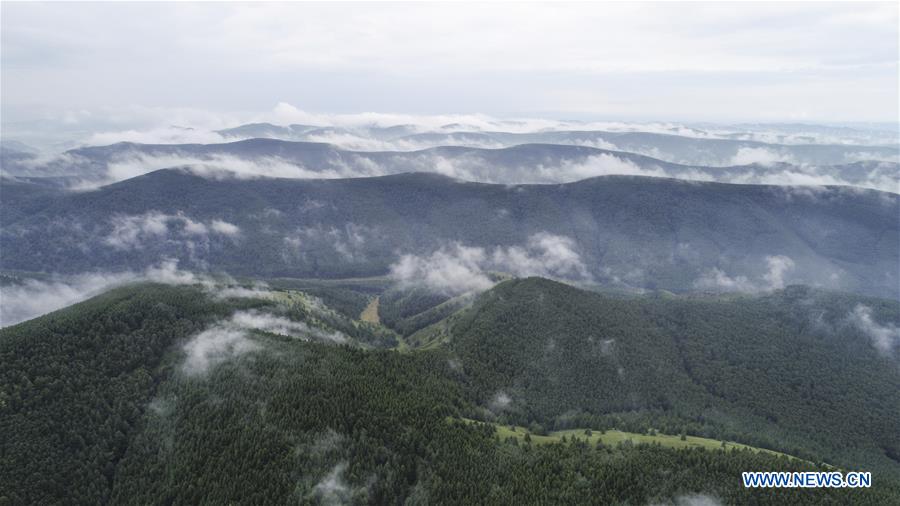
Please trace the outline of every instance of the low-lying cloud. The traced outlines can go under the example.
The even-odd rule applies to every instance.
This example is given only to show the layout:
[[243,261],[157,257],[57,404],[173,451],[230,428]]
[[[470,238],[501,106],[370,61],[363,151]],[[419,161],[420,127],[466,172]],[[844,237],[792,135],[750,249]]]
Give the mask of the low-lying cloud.
[[155,155],[135,152],[118,156],[107,165],[107,175],[102,184],[123,180],[167,168],[185,168],[198,175],[212,179],[219,179],[232,177],[240,179],[248,179],[264,177],[275,178],[333,178],[346,177],[353,174],[342,173],[335,169],[325,170],[311,170],[298,163],[274,155],[245,158],[224,154],[212,154],[204,157],[185,155]]
[[336,343],[340,344],[348,342],[348,336],[336,331],[327,331],[310,326],[303,322],[291,320],[284,317],[253,310],[237,311],[229,321],[230,324],[244,329],[250,329],[307,340],[316,340]]
[[317,499],[319,503],[330,506],[334,506],[350,504],[350,500],[353,494],[353,490],[347,483],[344,478],[344,474],[348,466],[346,462],[341,462],[334,466],[313,488],[311,494],[313,498]]
[[239,356],[249,352],[261,349],[260,345],[250,339],[247,332],[243,329],[222,325],[216,325],[199,333],[184,345],[183,349],[186,355],[182,370],[189,375],[203,375],[213,367],[225,361]]
[[142,272],[125,271],[114,273],[88,273],[66,276],[56,276],[46,279],[28,279],[16,284],[8,284],[0,287],[0,326],[9,326],[68,306],[104,292],[114,287],[138,281],[149,281],[170,284],[189,284],[197,282],[198,278],[194,274],[178,269],[177,261],[167,260]]
[[105,244],[119,250],[140,249],[145,242],[165,240],[172,237],[208,239],[209,235],[218,235],[234,239],[240,236],[240,228],[236,225],[220,219],[216,219],[206,222],[195,220],[180,212],[176,214],[168,214],[156,211],[150,211],[140,215],[117,215],[110,219],[112,230],[104,240]]
[[863,332],[870,339],[873,346],[878,352],[885,356],[892,356],[895,349],[900,348],[900,327],[888,323],[883,325],[876,322],[873,316],[871,308],[862,304],[858,304],[848,316],[847,321],[852,325]]
[[737,292],[756,293],[777,290],[785,287],[787,279],[787,274],[794,269],[795,263],[791,258],[783,255],[765,256],[766,271],[758,278],[751,279],[750,277],[743,275],[730,276],[720,269],[716,267],[707,270],[694,283],[695,288],[705,290],[720,292]]
[[406,254],[390,267],[390,276],[401,286],[420,286],[436,292],[451,295],[489,289],[495,283],[488,274],[493,271],[509,273],[519,277],[538,276],[576,280],[588,280],[591,276],[576,249],[575,242],[570,238],[543,232],[532,235],[525,246],[496,247],[492,251],[481,247],[471,247],[456,243],[424,256]]

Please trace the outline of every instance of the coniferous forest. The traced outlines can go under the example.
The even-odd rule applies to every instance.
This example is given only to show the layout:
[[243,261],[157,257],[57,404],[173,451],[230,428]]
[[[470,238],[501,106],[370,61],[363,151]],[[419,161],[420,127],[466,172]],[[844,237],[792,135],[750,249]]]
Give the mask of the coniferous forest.
[[[0,432],[4,433],[0,471],[3,504],[664,504],[702,496],[737,504],[893,504],[900,493],[897,456],[900,376],[895,365],[863,346],[864,337],[842,327],[838,317],[862,301],[894,319],[900,311],[896,303],[796,287],[759,297],[627,296],[595,294],[539,278],[505,281],[446,318],[422,330],[430,345],[416,348],[400,331],[358,320],[303,292],[279,290],[243,297],[219,298],[207,287],[146,284],[120,288],[61,311],[0,331]],[[874,485],[871,489],[744,489],[740,480],[742,470],[872,470]],[[247,314],[281,319],[282,328],[257,325],[230,342],[221,338],[237,331],[228,324]],[[685,435],[709,445],[677,447],[664,435]],[[347,301],[346,288],[319,287],[319,291]],[[604,434],[633,433],[629,440],[604,443]],[[199,345],[211,328],[219,333]]]

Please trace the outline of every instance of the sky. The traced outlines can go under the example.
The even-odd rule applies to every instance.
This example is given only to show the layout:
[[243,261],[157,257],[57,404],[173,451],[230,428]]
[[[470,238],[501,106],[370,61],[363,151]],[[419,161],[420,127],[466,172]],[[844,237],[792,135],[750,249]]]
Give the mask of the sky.
[[550,117],[557,119],[702,121],[721,122],[898,122],[899,5],[895,3],[630,3],[554,4],[222,3],[1,3],[0,10],[2,67],[0,73],[3,136],[33,128],[62,129],[147,128],[157,125],[231,126],[249,120],[278,120],[278,103],[314,113],[485,114],[503,118]]

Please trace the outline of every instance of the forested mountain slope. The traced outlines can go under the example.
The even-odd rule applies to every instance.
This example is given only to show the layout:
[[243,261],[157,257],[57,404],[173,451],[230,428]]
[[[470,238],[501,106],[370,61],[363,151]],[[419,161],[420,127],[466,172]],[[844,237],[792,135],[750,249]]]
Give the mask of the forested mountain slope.
[[406,174],[386,177],[330,180],[204,178],[181,170],[163,170],[90,191],[69,192],[23,181],[4,184],[1,268],[49,272],[79,272],[92,269],[140,269],[166,258],[180,259],[182,266],[245,275],[275,277],[343,277],[383,275],[406,253],[427,259],[442,247],[453,254],[455,245],[480,248],[487,259],[499,250],[503,261],[485,268],[519,274],[540,274],[534,262],[523,267],[509,259],[522,251],[540,260],[565,248],[565,271],[549,274],[608,285],[679,290],[757,290],[775,288],[794,282],[896,298],[900,266],[900,196],[883,192],[833,187],[819,189],[689,182],[660,178],[609,176],[560,185],[497,185],[468,183],[432,174]]
[[900,325],[900,304],[877,299],[864,299],[794,287],[767,296],[726,298],[612,297],[587,292],[539,278],[503,282],[451,320],[445,338],[485,406],[503,400],[498,416],[523,424],[536,421],[549,430],[595,424],[614,426],[633,419],[637,428],[668,426],[667,433],[675,433],[685,423],[693,432],[819,458],[835,464],[900,470],[900,396],[900,369],[897,362],[900,343],[892,342],[890,350],[881,348],[875,330],[856,319],[862,313],[869,314],[884,332]]
[[[0,443],[0,502],[11,504],[285,503],[462,504],[667,503],[687,497],[715,498],[729,504],[818,504],[824,503],[893,504],[900,495],[895,479],[897,464],[884,455],[896,441],[896,362],[873,351],[862,335],[834,325],[832,335],[802,330],[812,322],[835,325],[843,311],[864,304],[873,320],[885,325],[900,319],[897,303],[794,289],[769,297],[732,300],[620,298],[593,295],[544,279],[505,281],[448,320],[449,340],[432,350],[400,352],[371,346],[374,327],[343,319],[303,294],[279,291],[227,299],[208,288],[144,285],[122,288],[58,312],[0,331],[0,428],[5,436]],[[785,442],[814,461],[875,471],[872,490],[754,490],[741,487],[740,472],[747,470],[813,470],[813,463],[750,451],[683,449],[638,445],[597,447],[577,441],[538,445],[498,439],[493,427],[462,422],[463,417],[559,426],[655,430],[700,435],[717,431],[762,443]],[[804,439],[794,424],[798,416],[813,417],[811,409],[822,410]],[[716,368],[704,369],[692,360],[712,354]],[[798,327],[775,333],[773,321],[798,323]],[[812,341],[807,356],[786,351]],[[774,304],[784,309],[771,316],[757,312]],[[766,345],[771,351],[754,357],[744,354]],[[523,302],[536,308],[531,316],[520,311]],[[774,418],[760,421],[760,410],[767,410]],[[770,380],[783,390],[764,390]],[[852,414],[859,427],[846,424]]]

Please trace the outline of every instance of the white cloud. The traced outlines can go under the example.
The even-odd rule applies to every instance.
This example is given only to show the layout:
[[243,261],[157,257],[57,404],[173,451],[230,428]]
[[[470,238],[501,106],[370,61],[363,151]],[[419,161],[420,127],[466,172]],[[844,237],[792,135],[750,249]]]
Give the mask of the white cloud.
[[[469,111],[539,111],[563,116],[591,114],[606,117],[639,117],[647,111],[665,118],[692,116],[701,119],[847,119],[895,121],[897,108],[897,6],[890,3],[850,5],[817,3],[777,4],[528,4],[513,8],[500,4],[458,6],[444,4],[356,6],[305,3],[202,5],[190,4],[90,6],[58,4],[13,3],[3,11],[4,126],[34,117],[36,110],[63,123],[82,127],[100,116],[126,116],[103,122],[105,128],[126,123],[129,116],[162,125],[185,124],[184,119],[218,122],[180,107],[167,116],[158,104],[199,103],[211,109],[255,110],[261,94],[332,110]],[[178,76],[171,86],[159,86],[157,76]],[[660,82],[666,82],[666,93],[646,93]],[[305,118],[288,109],[284,115],[301,122]],[[368,114],[370,122],[383,121],[382,115]]]
[[180,212],[174,215],[155,211],[150,211],[140,215],[117,215],[110,219],[112,230],[104,240],[105,244],[119,250],[127,250],[140,248],[148,241],[158,241],[176,237],[187,238],[195,237],[205,239],[212,233],[233,238],[240,234],[239,227],[223,220],[216,219],[207,224],[194,220]]
[[512,399],[506,392],[500,391],[493,396],[488,404],[489,409],[493,412],[503,411],[507,409],[512,405]]
[[186,355],[182,368],[185,373],[191,375],[203,375],[211,368],[225,361],[252,351],[262,349],[259,344],[249,339],[247,332],[241,329],[217,325],[200,332],[184,345],[183,349]]
[[337,343],[348,343],[348,337],[337,331],[327,331],[307,325],[306,323],[292,320],[279,316],[252,310],[236,312],[230,319],[230,324],[245,329],[252,329],[292,337],[300,338],[305,340],[312,339]]
[[353,491],[346,482],[343,476],[347,468],[347,462],[341,462],[335,466],[313,487],[312,494],[322,504],[330,506],[335,506],[349,504]]
[[248,159],[219,154],[203,157],[176,155],[151,155],[140,153],[127,153],[117,157],[107,165],[107,177],[98,184],[106,184],[134,177],[165,168],[187,168],[194,174],[213,179],[233,178],[248,179],[263,177],[288,178],[336,178],[351,175],[333,170],[312,170],[275,156],[264,156]]
[[326,248],[332,250],[344,260],[350,262],[360,261],[364,259],[365,245],[370,238],[377,237],[377,231],[372,228],[350,222],[345,224],[342,228],[315,226],[301,227],[283,238],[283,244],[282,257],[289,262],[297,258],[303,258],[305,251]]
[[848,321],[866,334],[871,340],[874,347],[882,354],[889,357],[893,352],[895,348],[900,347],[900,328],[892,324],[888,324],[882,325],[875,321],[872,315],[872,308],[859,303],[848,316]]
[[114,287],[134,282],[149,281],[170,284],[191,284],[201,281],[190,272],[179,270],[176,261],[166,260],[141,272],[87,273],[68,276],[54,276],[46,280],[28,279],[19,284],[11,284],[0,287],[0,327],[16,324],[68,306],[102,293]]
[[218,133],[201,128],[189,127],[161,126],[145,130],[127,129],[129,130],[99,132],[91,134],[83,143],[90,145],[108,145],[123,142],[146,144],[198,144],[219,143],[235,139],[226,139]]
[[748,165],[752,164],[771,165],[778,162],[795,163],[792,157],[776,152],[772,148],[756,147],[741,147],[730,161],[729,165]]
[[485,273],[482,266],[486,264],[488,258],[483,248],[465,246],[458,244],[451,247],[439,250],[426,257],[406,254],[390,267],[390,276],[402,286],[421,286],[441,293],[456,294],[474,291],[483,291],[493,286],[493,282]]
[[236,236],[240,234],[240,229],[237,225],[221,220],[216,219],[211,221],[210,226],[213,231],[220,234],[230,236]]
[[103,292],[109,288],[135,279],[131,273],[98,273],[96,274],[85,274],[46,281],[28,280],[21,284],[0,286],[0,326],[12,325],[67,306]]
[[492,271],[506,272],[520,277],[537,276],[582,280],[591,278],[588,270],[575,249],[575,242],[570,238],[542,232],[532,235],[525,246],[497,247],[490,251],[480,247],[471,247],[456,243],[449,247],[445,247],[425,256],[406,254],[391,266],[390,275],[400,286],[419,286],[441,293],[452,295],[489,289],[494,283],[487,274]]
[[730,276],[716,266],[707,270],[693,283],[696,289],[727,292],[743,292],[752,293],[776,290],[784,288],[787,275],[795,266],[795,262],[789,257],[782,255],[765,256],[766,270],[759,279],[753,280],[744,275]]
[[789,257],[782,255],[776,255],[774,256],[767,256],[766,259],[768,270],[763,277],[766,286],[769,290],[782,289],[785,285],[785,277],[786,273],[795,267],[794,261]]

